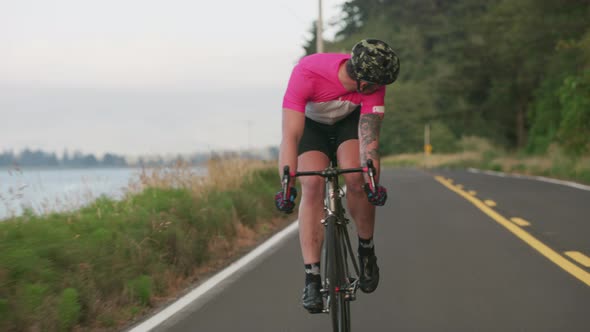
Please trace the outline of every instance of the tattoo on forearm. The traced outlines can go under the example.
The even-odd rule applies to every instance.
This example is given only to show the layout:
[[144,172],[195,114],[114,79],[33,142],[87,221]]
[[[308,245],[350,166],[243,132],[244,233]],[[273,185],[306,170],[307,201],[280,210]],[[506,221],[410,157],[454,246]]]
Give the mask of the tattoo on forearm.
[[378,149],[371,149],[369,150],[368,150],[361,156],[363,164],[364,163],[366,163],[366,160],[369,159],[375,160],[379,160],[379,154],[377,150]]
[[374,114],[364,114],[360,116],[359,125],[360,146],[361,160],[364,164],[368,158],[377,160],[379,158],[378,147],[378,141],[381,124],[382,119],[380,115]]

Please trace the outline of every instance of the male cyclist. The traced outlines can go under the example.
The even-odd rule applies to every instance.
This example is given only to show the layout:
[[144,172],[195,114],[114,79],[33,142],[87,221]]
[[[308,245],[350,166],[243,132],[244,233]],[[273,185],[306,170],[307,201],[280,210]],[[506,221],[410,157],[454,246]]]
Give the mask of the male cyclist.
[[[384,112],[385,86],[396,81],[400,66],[398,56],[385,42],[373,39],[359,41],[353,48],[351,54],[327,53],[304,56],[293,69],[283,101],[282,136],[279,158],[279,171],[282,176],[282,168],[288,164],[291,170],[308,171],[324,169],[329,165],[331,155],[335,154],[340,168],[352,168],[366,165],[367,159],[372,159],[377,172],[375,178],[378,182],[380,168],[378,148],[380,127]],[[321,312],[324,306],[321,294],[320,259],[323,236],[323,227],[320,221],[323,217],[324,181],[321,177],[301,177],[302,195],[299,210],[299,228],[300,242],[305,268],[305,286],[302,300],[304,308],[313,313]],[[372,293],[379,283],[379,272],[373,241],[375,214],[375,206],[384,204],[387,197],[386,189],[379,185],[370,190],[361,172],[344,175],[347,191],[348,210],[355,222],[359,240],[358,252],[361,271],[359,286],[364,293]],[[291,186],[289,199],[284,200],[281,191],[275,196],[276,206],[281,212],[292,213],[297,191]]]

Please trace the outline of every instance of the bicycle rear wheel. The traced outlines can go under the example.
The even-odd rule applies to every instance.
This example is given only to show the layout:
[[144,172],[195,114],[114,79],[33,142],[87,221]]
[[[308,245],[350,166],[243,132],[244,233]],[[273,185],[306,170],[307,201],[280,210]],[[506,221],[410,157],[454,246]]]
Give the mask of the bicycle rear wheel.
[[326,235],[327,265],[328,292],[329,296],[329,306],[333,329],[334,332],[350,332],[350,303],[345,298],[346,283],[344,261],[344,249],[340,237],[342,236],[335,216],[329,216],[326,221],[327,225]]

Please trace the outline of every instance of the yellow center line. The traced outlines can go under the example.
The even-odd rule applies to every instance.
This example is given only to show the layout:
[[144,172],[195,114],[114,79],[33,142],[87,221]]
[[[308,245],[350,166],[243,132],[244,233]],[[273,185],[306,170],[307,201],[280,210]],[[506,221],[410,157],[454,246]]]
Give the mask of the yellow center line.
[[590,267],[590,258],[582,253],[581,252],[573,251],[567,251],[569,252],[565,252],[565,254],[577,262],[586,267]]
[[496,202],[495,202],[492,200],[485,200],[484,203],[489,206],[491,207],[495,207],[497,205]]
[[518,225],[523,227],[528,226],[530,226],[530,222],[527,221],[521,218],[516,217],[512,217],[514,218],[509,219]]
[[477,194],[477,192],[473,190],[468,191],[469,194],[473,196],[476,196]]
[[590,286],[590,274],[570,261],[566,258],[537,239],[523,229],[511,222],[476,198],[470,195],[462,190],[457,188],[444,178],[440,176],[435,176],[436,180],[446,187],[455,192],[470,202],[498,223],[507,229],[523,241],[539,252],[541,254],[564,270],[584,283],[588,286]]

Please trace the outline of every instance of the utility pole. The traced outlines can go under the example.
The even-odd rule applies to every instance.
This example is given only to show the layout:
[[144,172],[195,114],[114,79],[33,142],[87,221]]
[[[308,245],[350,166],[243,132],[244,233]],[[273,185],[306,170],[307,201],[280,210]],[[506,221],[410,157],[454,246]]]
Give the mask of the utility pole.
[[319,2],[319,14],[317,22],[316,35],[316,47],[317,53],[324,53],[323,36],[322,38],[323,33],[323,29],[322,10],[322,0],[318,0]]

